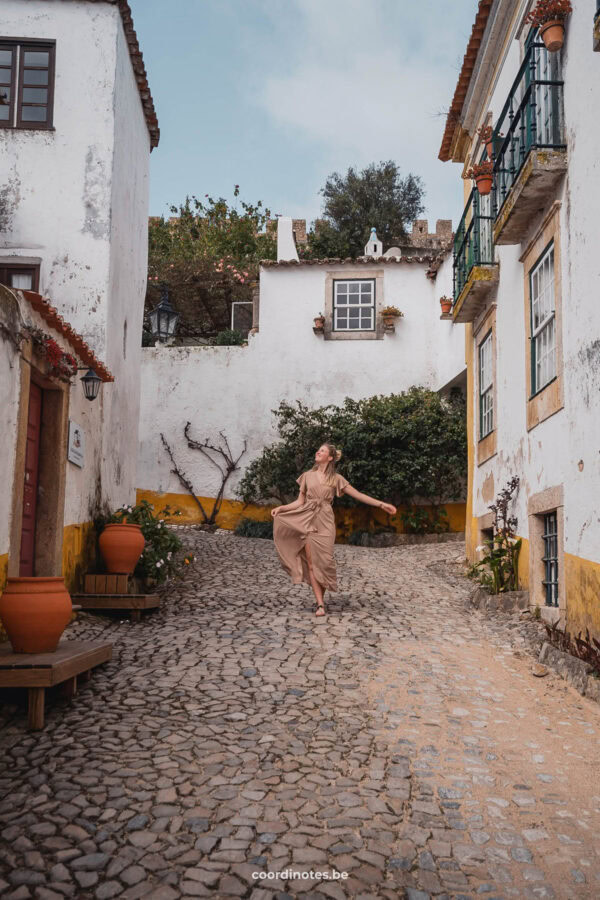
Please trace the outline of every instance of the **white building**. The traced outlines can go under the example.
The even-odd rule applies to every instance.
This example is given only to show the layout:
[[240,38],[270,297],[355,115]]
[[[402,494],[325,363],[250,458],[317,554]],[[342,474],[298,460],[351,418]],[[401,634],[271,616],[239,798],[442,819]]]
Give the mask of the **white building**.
[[[36,381],[43,390],[40,453],[59,448],[59,459],[49,469],[40,457],[40,495],[49,489],[45,481],[63,478],[64,496],[55,498],[51,516],[38,520],[38,547],[51,540],[56,549],[52,559],[34,564],[34,574],[60,573],[60,552],[65,552],[67,577],[71,577],[93,510],[105,501],[114,506],[135,498],[142,318],[147,269],[147,212],[149,156],[159,137],[158,125],[127,1],[3,0],[0,34],[0,283],[42,294],[104,364],[115,380],[104,384],[96,401],[80,403],[82,386],[78,383],[66,392],[47,377],[47,364],[33,354],[33,368],[14,358],[2,376],[0,401],[4,419],[16,424],[3,434],[2,460],[4,489],[0,522],[0,559],[11,575],[18,574],[25,459],[22,432],[29,404],[30,382]],[[66,460],[66,428],[71,417],[85,434],[85,460],[82,468]],[[2,319],[16,315],[10,293],[3,293]],[[45,432],[61,420],[60,441],[49,445]],[[20,312],[25,321],[32,311],[32,298],[19,297]],[[26,340],[24,353],[34,352]],[[72,341],[64,347],[75,354]]]
[[[219,472],[196,451],[189,449],[183,437],[183,426],[190,420],[194,438],[217,440],[220,431],[226,435],[235,454],[247,440],[247,452],[241,460],[241,469],[228,483],[225,497],[232,502],[242,470],[277,438],[273,413],[283,399],[292,403],[299,399],[312,408],[375,395],[398,393],[416,384],[438,391],[464,380],[464,338],[448,316],[440,320],[440,297],[452,291],[452,255],[410,256],[365,256],[356,260],[298,261],[291,230],[292,220],[280,219],[278,237],[279,261],[262,263],[254,307],[254,325],[247,346],[159,346],[142,350],[142,405],[140,422],[139,495],[155,501],[174,503],[195,519],[198,511],[179,483],[160,439],[161,431],[169,440],[181,465],[201,497],[215,497],[220,485]],[[239,517],[241,504],[225,503],[220,523],[229,527]],[[386,328],[382,311],[387,306],[396,306],[404,315]],[[315,321],[321,313],[325,317],[322,329]]]
[[470,488],[467,506],[467,548],[471,559],[492,525],[489,505],[511,477],[520,476],[521,484],[513,509],[523,541],[520,568],[521,587],[529,588],[531,607],[539,606],[545,618],[562,620],[571,632],[600,632],[600,375],[600,258],[596,225],[600,206],[600,163],[597,150],[598,121],[593,111],[600,107],[600,56],[594,52],[594,19],[598,23],[597,0],[577,0],[567,21],[564,48],[551,53],[524,17],[536,4],[527,0],[481,0],[445,131],[439,158],[463,163],[463,174],[485,154],[477,132],[482,125],[493,125],[494,189],[486,198],[471,190],[471,179],[465,181],[467,206],[455,238],[454,321],[466,323],[470,449]]

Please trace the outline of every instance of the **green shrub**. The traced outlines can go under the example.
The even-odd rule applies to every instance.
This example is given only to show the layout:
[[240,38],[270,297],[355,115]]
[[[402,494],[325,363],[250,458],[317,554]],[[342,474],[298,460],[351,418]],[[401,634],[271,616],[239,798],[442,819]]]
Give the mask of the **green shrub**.
[[441,533],[448,532],[450,528],[446,510],[442,507],[431,507],[415,506],[402,511],[400,515],[404,528],[405,532],[413,534],[420,534]]
[[216,334],[213,344],[223,346],[240,346],[247,342],[242,333],[234,329],[226,329]]
[[273,539],[273,521],[257,521],[247,518],[242,518],[235,527],[234,533],[239,536],[254,538],[260,538]]

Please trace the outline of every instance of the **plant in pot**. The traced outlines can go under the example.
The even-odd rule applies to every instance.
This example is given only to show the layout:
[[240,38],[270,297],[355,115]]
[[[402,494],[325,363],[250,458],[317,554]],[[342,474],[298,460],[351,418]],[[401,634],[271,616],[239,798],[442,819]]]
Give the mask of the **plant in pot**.
[[538,29],[548,51],[555,52],[561,49],[564,43],[565,22],[572,11],[572,5],[570,0],[538,0],[536,6],[526,17],[525,21]]
[[0,599],[0,617],[15,653],[39,653],[54,652],[57,648],[59,640],[72,615],[72,603],[62,577],[10,577]]
[[485,145],[487,156],[489,161],[492,161],[493,157],[493,143],[492,139],[493,133],[493,127],[488,124],[487,125],[483,125],[477,130],[481,143]]
[[441,310],[444,315],[450,313],[452,308],[453,302],[452,298],[445,295],[443,295],[440,299]]
[[397,318],[403,317],[404,314],[396,307],[391,305],[383,308],[381,312],[384,322],[385,326],[394,326],[396,317]]
[[477,189],[480,195],[488,195],[491,190],[493,182],[493,163],[488,160],[472,166],[468,171],[467,175],[475,180]]
[[325,324],[325,317],[322,313],[318,313],[320,314],[314,318],[314,331],[323,331]]
[[98,541],[100,551],[108,572],[112,574],[133,574],[137,563],[145,546],[145,541],[141,527],[139,508],[134,506],[124,506],[112,513],[105,522]]

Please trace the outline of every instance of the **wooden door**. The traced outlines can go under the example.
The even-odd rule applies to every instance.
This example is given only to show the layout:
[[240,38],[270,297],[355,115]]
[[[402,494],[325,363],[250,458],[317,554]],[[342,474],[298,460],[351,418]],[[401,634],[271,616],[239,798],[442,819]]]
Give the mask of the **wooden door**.
[[36,511],[38,486],[39,458],[42,403],[42,389],[36,384],[31,382],[29,399],[23,499],[23,510],[20,555],[20,577],[34,576]]

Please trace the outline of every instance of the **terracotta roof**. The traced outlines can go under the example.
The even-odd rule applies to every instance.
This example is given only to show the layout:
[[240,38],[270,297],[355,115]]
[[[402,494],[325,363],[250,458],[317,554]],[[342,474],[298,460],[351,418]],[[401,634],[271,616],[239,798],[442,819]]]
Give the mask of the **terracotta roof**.
[[131,10],[127,0],[89,0],[89,2],[108,2],[118,6],[120,12],[133,70],[137,84],[150,138],[151,150],[159,144],[160,131],[156,113],[148,82],[142,54],[134,27]]
[[479,0],[478,9],[459,76],[451,106],[447,116],[445,129],[441,146],[438,157],[442,161],[449,161],[451,148],[456,126],[459,122],[468,88],[489,16],[494,0]]
[[428,256],[376,257],[340,258],[289,260],[276,261],[274,260],[266,260],[259,262],[263,268],[281,267],[320,266],[341,265],[402,264],[418,263],[425,264],[431,264],[440,257],[437,255],[426,255]]
[[103,382],[114,382],[114,377],[95,355],[83,338],[58,313],[48,300],[38,293],[31,291],[21,291],[23,296],[37,313],[43,318],[49,327],[64,337],[84,365],[93,369]]

